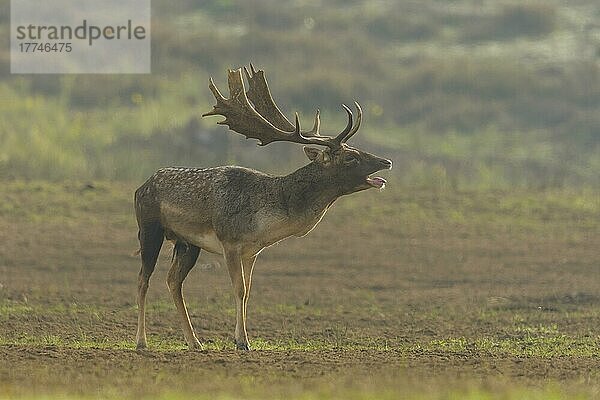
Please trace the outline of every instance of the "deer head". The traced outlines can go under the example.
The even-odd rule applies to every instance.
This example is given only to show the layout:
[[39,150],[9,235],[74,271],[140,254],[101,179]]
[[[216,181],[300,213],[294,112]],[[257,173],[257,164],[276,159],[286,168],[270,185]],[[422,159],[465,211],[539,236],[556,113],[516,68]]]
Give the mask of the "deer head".
[[347,126],[336,136],[325,136],[320,134],[320,111],[316,111],[313,127],[309,132],[301,130],[298,114],[295,112],[295,124],[291,123],[282,113],[273,100],[262,70],[256,71],[251,63],[249,72],[245,66],[243,70],[250,88],[246,90],[241,69],[227,71],[230,97],[226,98],[221,94],[211,77],[209,87],[216,100],[216,104],[211,111],[202,116],[221,115],[226,119],[217,123],[226,125],[232,130],[249,138],[258,139],[260,147],[278,141],[283,141],[304,144],[304,152],[318,170],[321,177],[339,188],[341,194],[347,194],[371,188],[383,189],[386,183],[385,179],[378,177],[371,177],[375,172],[393,167],[391,161],[350,146],[346,142],[359,131],[362,119],[362,110],[358,102],[354,103],[357,111],[356,122],[352,112],[346,105],[342,105],[348,116]]

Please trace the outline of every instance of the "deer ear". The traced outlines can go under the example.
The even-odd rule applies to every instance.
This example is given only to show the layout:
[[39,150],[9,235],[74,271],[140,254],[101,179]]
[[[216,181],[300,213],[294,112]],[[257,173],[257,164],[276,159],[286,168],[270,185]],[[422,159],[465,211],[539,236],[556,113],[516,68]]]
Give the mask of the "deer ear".
[[303,149],[307,157],[312,161],[318,160],[322,160],[323,158],[323,151],[319,149],[314,147],[304,146]]

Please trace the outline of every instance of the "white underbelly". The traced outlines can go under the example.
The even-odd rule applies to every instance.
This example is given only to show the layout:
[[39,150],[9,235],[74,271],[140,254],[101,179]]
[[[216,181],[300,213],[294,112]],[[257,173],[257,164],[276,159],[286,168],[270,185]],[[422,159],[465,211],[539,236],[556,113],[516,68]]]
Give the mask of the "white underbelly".
[[209,252],[219,254],[223,254],[223,247],[216,234],[208,224],[200,225],[196,217],[189,211],[168,203],[162,203],[161,208],[163,219],[169,228],[178,238]]
[[201,248],[202,249],[212,253],[219,254],[223,255],[223,248],[221,243],[213,230],[208,232],[197,233],[191,232],[185,233],[183,236],[192,244]]

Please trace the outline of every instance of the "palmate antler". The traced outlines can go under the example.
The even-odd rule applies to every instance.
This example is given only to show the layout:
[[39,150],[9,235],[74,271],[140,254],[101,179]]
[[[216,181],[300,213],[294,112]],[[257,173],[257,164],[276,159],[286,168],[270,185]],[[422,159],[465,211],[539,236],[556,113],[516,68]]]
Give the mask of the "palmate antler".
[[272,97],[262,70],[255,71],[254,66],[250,64],[251,73],[244,67],[244,72],[249,84],[249,88],[246,92],[241,69],[227,71],[230,96],[228,100],[218,90],[211,77],[209,87],[217,102],[211,111],[202,116],[223,115],[226,119],[217,123],[226,125],[232,130],[250,138],[258,139],[261,146],[277,141],[285,141],[297,143],[326,146],[333,149],[339,147],[357,132],[360,126],[362,118],[362,110],[359,104],[355,102],[358,114],[356,124],[353,123],[353,115],[351,111],[346,105],[342,105],[348,116],[348,123],[344,130],[334,137],[320,135],[320,112],[317,110],[313,127],[310,131],[301,131],[298,114],[295,112],[295,126],[282,114]]

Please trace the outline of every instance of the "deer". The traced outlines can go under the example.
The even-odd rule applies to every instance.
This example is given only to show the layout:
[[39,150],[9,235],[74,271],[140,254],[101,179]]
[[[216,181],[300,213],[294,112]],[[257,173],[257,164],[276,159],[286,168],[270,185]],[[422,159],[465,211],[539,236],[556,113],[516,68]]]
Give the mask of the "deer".
[[294,125],[287,119],[273,100],[263,70],[257,70],[250,63],[250,71],[244,66],[243,72],[248,83],[246,90],[241,68],[228,71],[229,98],[225,98],[210,77],[209,88],[216,100],[216,105],[201,117],[219,115],[226,118],[216,123],[249,138],[257,139],[260,147],[279,141],[302,144],[310,163],[287,175],[277,176],[238,166],[221,166],[208,168],[169,167],[159,169],[135,191],[134,199],[141,259],[137,294],[138,318],[136,345],[137,350],[147,348],[145,321],[145,305],[149,282],[164,240],[174,243],[170,269],[167,276],[167,285],[179,315],[186,343],[191,350],[204,348],[191,324],[182,289],[184,281],[196,262],[201,250],[223,256],[231,281],[236,307],[235,345],[238,350],[250,350],[246,324],[247,308],[255,262],[262,250],[291,236],[302,237],[309,233],[321,220],[326,212],[339,197],[372,188],[384,189],[386,179],[371,174],[393,167],[391,161],[348,145],[347,141],[358,132],[362,119],[362,109],[356,101],[356,121],[349,107],[342,105],[347,114],[347,126],[336,136],[325,136],[320,134],[320,111],[316,111],[313,128],[308,131],[301,130],[297,112]]

